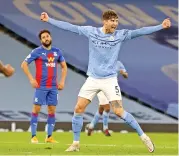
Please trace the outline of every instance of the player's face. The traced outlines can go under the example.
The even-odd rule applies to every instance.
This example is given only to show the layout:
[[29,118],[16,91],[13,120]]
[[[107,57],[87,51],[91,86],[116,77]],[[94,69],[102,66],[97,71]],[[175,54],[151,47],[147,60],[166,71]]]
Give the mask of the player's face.
[[48,47],[51,45],[52,41],[51,37],[48,33],[44,32],[46,33],[41,34],[41,42],[43,46]]
[[119,21],[118,22],[118,18],[112,18],[108,20],[104,20],[104,25],[106,29],[108,32],[108,33],[112,33],[117,29]]

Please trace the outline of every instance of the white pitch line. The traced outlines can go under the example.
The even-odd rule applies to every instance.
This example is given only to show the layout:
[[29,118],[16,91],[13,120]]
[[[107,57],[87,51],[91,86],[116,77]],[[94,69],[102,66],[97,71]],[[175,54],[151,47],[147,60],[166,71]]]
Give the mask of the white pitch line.
[[[107,144],[80,144],[80,146],[93,147],[114,147],[129,148],[135,147],[138,148],[143,148],[146,146],[140,145],[123,145]],[[51,143],[53,144],[40,142],[38,143],[22,142],[0,142],[0,144],[26,144],[41,145],[50,145],[48,146],[58,144],[60,143]],[[169,146],[161,146],[161,145],[159,146],[155,145],[155,148],[158,149],[178,149],[177,147]],[[72,144],[66,144],[65,145],[69,146]]]
[[32,152],[22,152],[20,153],[27,154],[32,154]]
[[28,142],[0,142],[0,144],[18,144],[16,143],[20,144],[24,144],[25,143],[26,144]]
[[[143,145],[122,145],[108,144],[80,144],[80,146],[84,146],[99,147],[117,147],[118,146],[126,148],[138,147],[139,148],[145,148],[145,146]],[[171,149],[177,149],[177,147],[169,146],[155,146],[155,148],[159,148],[164,149],[164,148]],[[70,144],[65,144],[68,145],[72,145]]]
[[[25,142],[0,142],[0,144],[36,144],[34,145],[41,144],[48,144],[50,143],[45,143],[41,142],[37,143]],[[59,144],[57,143],[52,143],[55,144]]]
[[[103,147],[116,147],[118,145],[110,144],[80,144],[80,146],[95,146],[98,147],[96,146],[100,147],[98,146]],[[72,145],[70,144],[65,144],[68,145]]]
[[[143,148],[146,146],[142,145],[123,145],[107,144],[80,144],[80,146],[84,146],[97,147],[117,147],[119,146],[125,148],[133,148],[131,147]],[[155,145],[155,148],[158,149],[177,149],[177,147],[169,146],[161,146],[161,145],[159,146]],[[33,144],[29,142],[0,142],[0,144]],[[40,143],[34,143],[34,144],[35,145],[43,145],[47,144],[45,145],[51,145],[58,144],[60,143],[55,143],[49,144],[51,143],[38,142]],[[68,145],[68,146],[72,144],[66,144],[64,145]]]
[[[70,155],[65,154],[67,155],[59,155],[61,154],[57,155],[48,155],[50,154],[46,155],[42,154],[44,155],[27,155],[30,156],[72,156]],[[108,155],[86,155],[82,154],[84,155],[77,155],[80,156],[110,156]],[[25,156],[23,155],[0,155],[1,156]],[[176,155],[154,155],[157,156],[178,156]],[[111,155],[114,156],[127,156],[125,155]],[[152,156],[150,155],[140,155],[143,156]],[[132,156],[140,156],[138,155],[129,155]]]

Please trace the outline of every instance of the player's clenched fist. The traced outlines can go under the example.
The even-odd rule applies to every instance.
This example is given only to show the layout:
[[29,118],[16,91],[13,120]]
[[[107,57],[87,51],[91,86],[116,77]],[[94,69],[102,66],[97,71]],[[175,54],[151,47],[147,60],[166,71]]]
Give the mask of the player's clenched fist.
[[168,18],[166,19],[162,22],[162,25],[165,30],[166,29],[170,27],[171,27],[171,22],[169,18]]
[[15,69],[9,64],[3,65],[3,64],[0,60],[0,73],[2,73],[7,77],[9,77],[13,75],[15,71]]
[[10,64],[6,64],[8,65],[5,65],[5,72],[4,73],[6,77],[9,77],[13,75],[15,71],[15,70]]
[[40,18],[42,21],[47,22],[48,22],[49,18],[48,14],[46,12],[42,12]]

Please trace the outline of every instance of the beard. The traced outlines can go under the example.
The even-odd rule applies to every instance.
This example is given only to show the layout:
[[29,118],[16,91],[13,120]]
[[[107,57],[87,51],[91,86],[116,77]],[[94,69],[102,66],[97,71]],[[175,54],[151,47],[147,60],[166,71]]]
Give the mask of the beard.
[[52,42],[52,41],[47,42],[49,43],[43,42],[42,45],[47,48],[50,46],[51,46]]

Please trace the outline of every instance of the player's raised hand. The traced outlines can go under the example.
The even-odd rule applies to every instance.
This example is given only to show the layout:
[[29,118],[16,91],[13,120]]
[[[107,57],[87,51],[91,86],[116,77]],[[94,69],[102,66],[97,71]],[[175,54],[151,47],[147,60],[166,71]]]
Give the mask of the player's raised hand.
[[60,82],[58,85],[58,90],[63,90],[64,88],[64,84],[65,86],[64,82]]
[[42,12],[40,18],[43,22],[48,22],[49,18],[48,14],[46,12]]
[[36,80],[35,79],[31,79],[30,82],[33,88],[37,88],[39,86]]
[[171,27],[171,22],[169,18],[165,19],[162,23],[163,29],[167,29],[167,28]]

